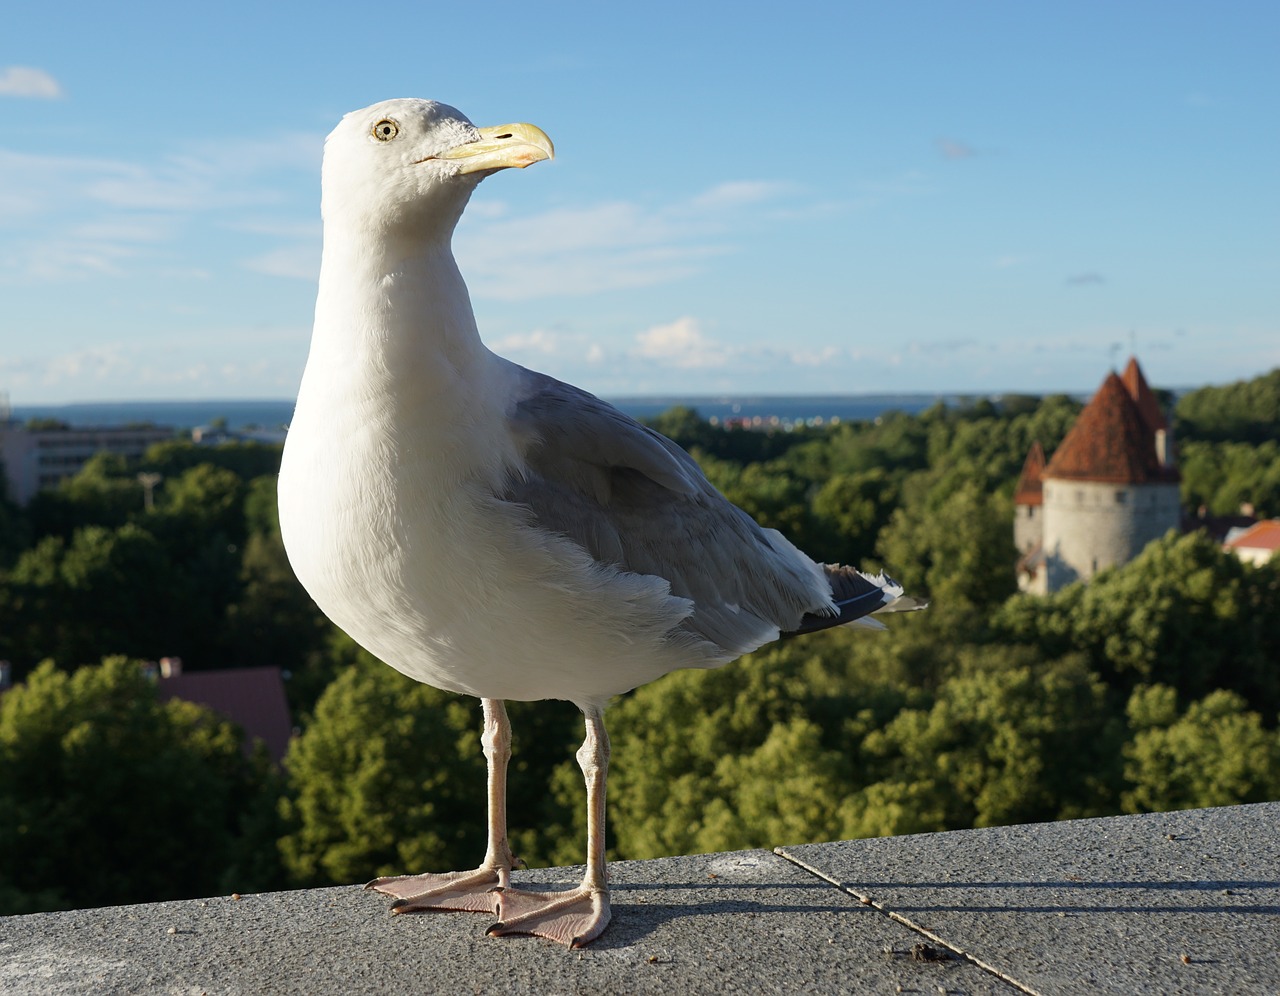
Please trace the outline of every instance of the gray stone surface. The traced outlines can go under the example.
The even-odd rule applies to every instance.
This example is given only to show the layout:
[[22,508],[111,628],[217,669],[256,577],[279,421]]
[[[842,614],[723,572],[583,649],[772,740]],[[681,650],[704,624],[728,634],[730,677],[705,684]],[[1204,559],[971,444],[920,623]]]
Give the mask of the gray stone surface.
[[[1280,993],[1280,802],[1252,806],[846,842],[612,865],[615,920],[606,935],[586,950],[572,952],[536,938],[485,938],[489,918],[471,913],[390,916],[386,897],[347,887],[0,918],[0,994],[199,994],[544,993],[1161,993]],[[551,869],[517,874],[522,883],[575,883],[582,869]],[[912,950],[929,944],[943,960],[916,960]]]
[[[386,897],[349,887],[0,918],[0,994],[234,994],[539,993],[895,993],[1014,993],[1018,991],[962,958],[918,962],[910,953],[922,937],[811,873],[767,851],[612,864],[614,922],[603,937],[587,949],[572,952],[538,938],[485,938],[489,917],[466,913],[390,916]],[[576,883],[582,869],[554,869],[517,875],[524,882]]]
[[815,871],[854,895],[1033,993],[1280,993],[1280,802],[1258,805],[779,848],[779,852]]

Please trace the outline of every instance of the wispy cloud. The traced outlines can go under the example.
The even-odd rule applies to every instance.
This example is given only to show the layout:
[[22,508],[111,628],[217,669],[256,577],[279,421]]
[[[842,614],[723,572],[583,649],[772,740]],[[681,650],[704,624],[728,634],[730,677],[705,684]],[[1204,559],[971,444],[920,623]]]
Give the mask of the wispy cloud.
[[1102,274],[1096,271],[1087,271],[1071,275],[1066,278],[1066,282],[1068,286],[1081,287],[1086,286],[1101,285],[1107,283],[1107,278]]
[[464,218],[455,241],[458,256],[476,296],[512,300],[561,295],[582,296],[608,291],[651,286],[683,279],[702,271],[707,259],[730,251],[752,226],[760,224],[760,205],[777,205],[800,193],[795,184],[772,181],[733,181],[666,204],[646,205],[631,201],[611,201],[518,215],[501,205],[477,202]]
[[[314,172],[319,159],[320,138],[304,134],[288,134],[271,139],[230,139],[220,142],[188,143],[173,154],[135,161],[93,156],[36,154],[0,149],[0,219],[9,229],[0,248],[1,283],[74,279],[89,274],[124,275],[142,264],[159,265],[160,253],[139,252],[141,245],[158,246],[190,239],[193,221],[284,242],[249,261],[249,268],[276,276],[313,279],[317,268],[309,259],[318,256],[318,227],[295,224],[286,232],[283,219],[274,221],[275,230],[260,220],[263,208],[280,204],[295,185],[289,173]],[[249,220],[239,226],[233,218],[242,210]]]
[[119,395],[123,384],[132,396],[173,397],[190,390],[193,384],[208,396],[261,396],[290,393],[296,386],[305,354],[307,328],[242,326],[209,330],[206,336],[191,338],[166,337],[155,341],[106,341],[43,354],[35,342],[27,355],[0,355],[0,378],[6,386],[21,393],[61,399],[107,398]]
[[243,265],[250,270],[266,275],[309,281],[317,280],[320,267],[320,245],[318,239],[314,244],[282,247],[244,261]]
[[8,66],[0,70],[0,95],[23,98],[48,99],[56,99],[63,96],[63,89],[56,79],[49,73],[39,68],[19,66]]
[[796,184],[784,181],[729,181],[717,185],[693,198],[690,202],[692,207],[707,210],[719,210],[757,204],[776,199],[797,192]]

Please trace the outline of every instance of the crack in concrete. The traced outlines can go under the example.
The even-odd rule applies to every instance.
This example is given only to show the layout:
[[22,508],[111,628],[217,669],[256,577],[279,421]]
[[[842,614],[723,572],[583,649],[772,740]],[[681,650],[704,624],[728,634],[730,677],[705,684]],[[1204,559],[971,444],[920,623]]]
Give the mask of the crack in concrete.
[[843,893],[854,897],[861,903],[874,909],[889,918],[951,952],[961,959],[996,977],[1029,996],[1044,996],[1039,991],[1000,970],[906,917],[877,903],[873,896],[861,894],[847,887],[821,870],[787,854],[783,848],[775,847],[773,853],[801,869],[830,884]]

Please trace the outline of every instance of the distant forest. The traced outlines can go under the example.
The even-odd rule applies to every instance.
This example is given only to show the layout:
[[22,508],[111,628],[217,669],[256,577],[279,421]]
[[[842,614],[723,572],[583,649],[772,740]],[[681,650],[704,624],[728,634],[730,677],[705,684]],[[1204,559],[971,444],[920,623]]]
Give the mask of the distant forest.
[[[680,671],[623,697],[612,707],[611,854],[627,858],[1280,799],[1280,562],[1248,567],[1201,532],[1166,535],[1129,564],[1045,598],[1016,593],[1011,493],[1032,440],[1053,451],[1080,409],[1068,396],[1011,397],[791,432],[715,428],[691,410],[673,409],[652,422],[692,452],[718,488],[762,523],[781,530],[814,558],[889,569],[931,609],[891,620],[889,634],[830,631],[768,647],[718,671]],[[203,447],[176,440],[155,445],[136,463],[100,454],[80,474],[21,509],[0,502],[0,652],[21,684],[0,697],[0,914],[356,881],[382,874],[473,867],[483,852],[484,777],[477,702],[418,685],[370,658],[322,617],[293,577],[281,544],[274,491],[280,448],[248,443]],[[1209,516],[1280,513],[1280,369],[1249,382],[1194,391],[1178,401],[1175,426],[1185,508]],[[574,757],[581,719],[570,704],[511,704],[516,739],[510,804],[514,850],[530,865],[580,862],[585,818]],[[138,662],[179,655],[188,669],[276,665],[284,668],[298,735],[281,771],[243,748],[239,729],[191,703],[161,703]],[[145,509],[141,472],[161,474],[153,509]]]

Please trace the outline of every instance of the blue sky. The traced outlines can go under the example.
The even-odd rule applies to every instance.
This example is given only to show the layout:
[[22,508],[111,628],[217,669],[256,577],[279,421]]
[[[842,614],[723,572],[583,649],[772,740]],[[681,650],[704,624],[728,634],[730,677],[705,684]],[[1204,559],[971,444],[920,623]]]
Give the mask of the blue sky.
[[454,241],[486,341],[501,353],[602,394],[1092,390],[1114,360],[1135,349],[1156,386],[1235,381],[1280,366],[1280,63],[1280,6],[1272,2],[1044,2],[516,4],[363,3],[274,6],[230,0],[216,5],[57,3],[12,5],[0,37],[0,386],[16,405],[82,400],[291,397],[305,361],[320,248],[318,168],[323,137],[345,112],[391,96],[428,96],[456,105],[480,125],[531,120],[556,141],[557,161],[495,175],[480,187]]

